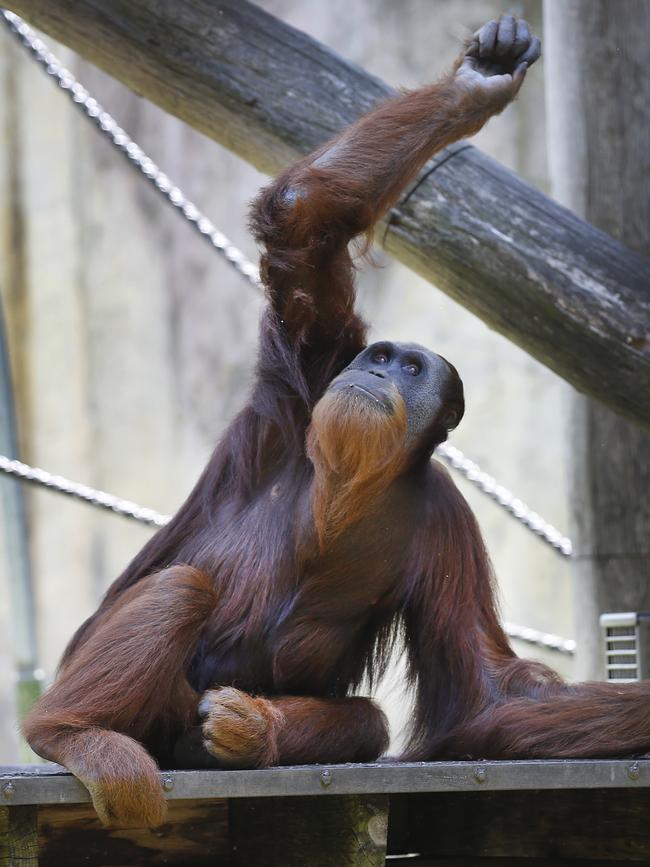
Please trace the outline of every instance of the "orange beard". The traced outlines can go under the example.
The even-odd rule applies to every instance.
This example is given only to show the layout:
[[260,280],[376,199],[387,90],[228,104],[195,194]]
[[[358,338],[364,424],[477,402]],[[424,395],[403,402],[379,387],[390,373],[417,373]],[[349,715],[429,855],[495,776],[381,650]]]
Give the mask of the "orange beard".
[[393,388],[391,412],[349,389],[325,393],[313,410],[311,423],[307,433],[307,454],[314,466],[315,476],[312,491],[312,504],[314,521],[321,551],[348,526],[356,522],[397,475],[404,463],[407,421],[405,404],[397,389]]

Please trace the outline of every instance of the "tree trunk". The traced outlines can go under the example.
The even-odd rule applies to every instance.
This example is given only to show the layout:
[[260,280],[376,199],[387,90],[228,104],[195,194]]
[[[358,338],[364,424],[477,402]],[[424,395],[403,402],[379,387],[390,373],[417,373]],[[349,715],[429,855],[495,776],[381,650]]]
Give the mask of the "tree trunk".
[[[650,244],[650,8],[648,0],[545,0],[545,37],[550,163],[553,193],[563,204],[639,253],[648,256]],[[575,546],[574,587],[579,676],[600,677],[604,676],[604,651],[597,618],[602,612],[650,610],[650,438],[601,405],[576,394],[572,402],[571,466],[573,493],[571,535]],[[638,404],[650,405],[650,395],[639,381]]]

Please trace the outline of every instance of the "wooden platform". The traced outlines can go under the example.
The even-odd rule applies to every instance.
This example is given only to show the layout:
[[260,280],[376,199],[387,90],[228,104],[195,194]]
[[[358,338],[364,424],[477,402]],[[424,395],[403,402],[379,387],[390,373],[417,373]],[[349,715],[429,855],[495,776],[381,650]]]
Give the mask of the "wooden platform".
[[170,804],[169,823],[158,829],[104,829],[95,817],[86,790],[75,778],[56,765],[0,767],[0,866],[45,867],[171,865],[190,867],[344,867],[348,865],[473,865],[480,861],[496,865],[610,865],[625,862],[650,863],[650,759],[637,760],[474,762],[313,766],[249,771],[172,771],[160,773]]

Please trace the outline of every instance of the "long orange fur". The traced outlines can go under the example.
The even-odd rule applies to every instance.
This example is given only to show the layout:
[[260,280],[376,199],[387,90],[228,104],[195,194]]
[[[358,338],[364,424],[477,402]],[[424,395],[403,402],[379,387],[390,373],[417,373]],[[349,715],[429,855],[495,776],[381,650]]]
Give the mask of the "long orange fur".
[[[625,755],[650,748],[650,688],[647,683],[613,687],[603,684],[567,685],[547,667],[516,658],[499,623],[488,557],[471,511],[448,476],[429,456],[447,432],[433,419],[427,442],[414,449],[407,436],[408,413],[396,394],[391,411],[327,390],[333,379],[365,348],[366,326],[354,309],[354,271],[348,245],[357,235],[367,235],[433,152],[477,130],[516,96],[522,77],[513,43],[483,59],[506,73],[497,88],[462,74],[465,53],[441,82],[387,101],[316,152],[288,169],[260,194],[252,209],[252,227],[263,248],[261,271],[270,301],[262,321],[257,376],[250,401],[229,427],[193,491],[170,523],[144,546],[70,642],[55,684],[33,709],[25,724],[25,734],[37,753],[66,765],[84,782],[103,821],[120,825],[156,825],[165,819],[165,802],[156,763],[256,767],[273,763],[372,760],[388,743],[385,717],[370,699],[352,695],[364,679],[381,676],[397,635],[404,636],[416,699],[407,758]],[[476,65],[476,44],[466,49]]]

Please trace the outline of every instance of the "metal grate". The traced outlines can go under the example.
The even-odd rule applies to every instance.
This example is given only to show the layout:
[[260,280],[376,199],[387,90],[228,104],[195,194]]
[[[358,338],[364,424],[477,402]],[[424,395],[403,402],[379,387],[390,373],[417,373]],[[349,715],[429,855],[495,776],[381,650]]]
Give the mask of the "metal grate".
[[617,683],[634,682],[650,677],[650,613],[638,612],[627,612],[625,613],[609,613],[601,615],[600,622],[604,638],[606,679]]

